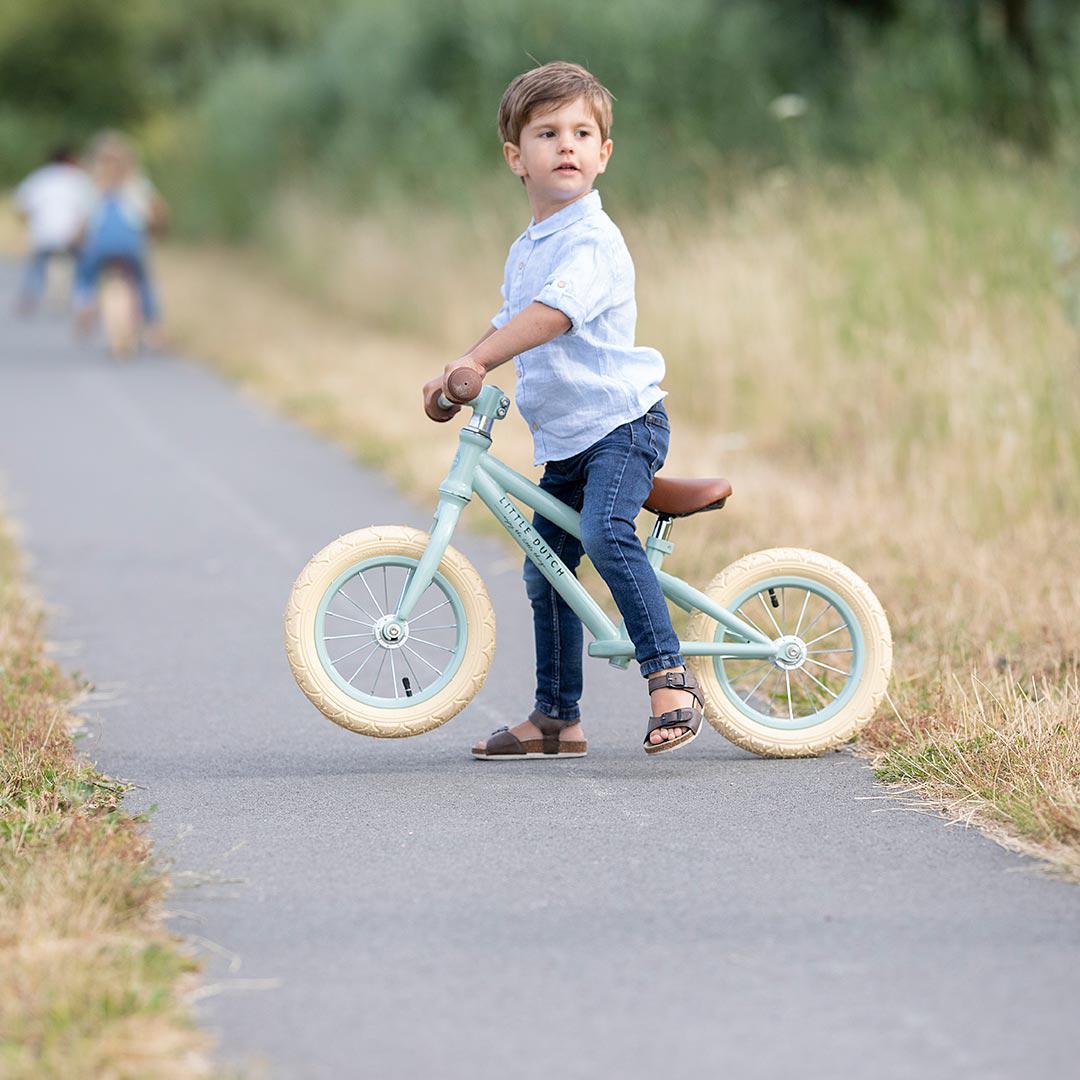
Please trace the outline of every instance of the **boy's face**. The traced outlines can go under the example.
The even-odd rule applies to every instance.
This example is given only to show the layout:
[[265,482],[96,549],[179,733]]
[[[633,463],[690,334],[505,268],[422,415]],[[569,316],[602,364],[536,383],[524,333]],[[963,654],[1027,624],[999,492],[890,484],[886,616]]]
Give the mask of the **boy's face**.
[[613,147],[611,139],[602,140],[599,125],[584,98],[579,99],[531,116],[521,131],[519,144],[503,143],[504,156],[511,170],[524,180],[535,219],[539,221],[589,192],[597,175],[604,172]]

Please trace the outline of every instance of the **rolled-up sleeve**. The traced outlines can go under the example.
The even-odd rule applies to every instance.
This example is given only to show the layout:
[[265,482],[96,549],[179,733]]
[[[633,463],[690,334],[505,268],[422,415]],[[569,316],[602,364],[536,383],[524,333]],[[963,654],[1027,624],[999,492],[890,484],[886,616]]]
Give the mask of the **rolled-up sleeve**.
[[506,297],[506,290],[505,285],[499,287],[503,302],[497,313],[491,318],[491,325],[498,329],[502,328],[510,319],[510,315],[509,304]]
[[572,334],[577,332],[610,304],[613,288],[613,266],[599,237],[586,237],[571,246],[534,299],[564,313],[571,322],[571,327],[567,332]]

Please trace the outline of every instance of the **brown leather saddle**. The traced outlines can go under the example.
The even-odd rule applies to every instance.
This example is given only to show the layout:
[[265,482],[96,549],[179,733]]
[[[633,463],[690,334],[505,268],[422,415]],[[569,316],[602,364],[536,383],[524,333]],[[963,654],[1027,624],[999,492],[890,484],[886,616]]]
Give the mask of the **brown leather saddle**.
[[649,496],[644,505],[645,509],[660,516],[671,518],[687,516],[704,511],[722,508],[732,493],[731,483],[722,478],[685,479],[663,478],[656,476]]

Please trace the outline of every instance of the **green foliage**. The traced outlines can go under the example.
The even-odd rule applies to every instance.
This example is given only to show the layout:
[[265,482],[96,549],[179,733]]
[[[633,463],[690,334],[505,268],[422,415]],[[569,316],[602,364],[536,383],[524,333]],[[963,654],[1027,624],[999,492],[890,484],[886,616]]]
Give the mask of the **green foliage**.
[[0,179],[12,181],[40,162],[59,142],[81,146],[104,127],[136,128],[148,118],[165,114],[197,95],[235,60],[251,53],[272,56],[299,48],[312,38],[338,0],[312,0],[300,6],[280,0],[192,0],[180,5],[158,0],[6,0],[0,11]]
[[420,198],[466,207],[483,199],[500,164],[493,113],[506,82],[531,64],[561,57],[588,65],[616,94],[616,155],[604,189],[621,201],[705,201],[724,195],[732,175],[820,160],[884,161],[902,169],[941,159],[992,137],[1043,155],[1055,150],[1061,130],[1074,131],[1080,78],[1080,14],[1051,0],[1009,5],[997,0],[697,0],[615,0],[603,6],[556,0],[537,5],[518,0],[320,0],[299,6],[283,0],[194,0],[181,6],[161,0],[9,0],[0,22],[0,171],[12,179],[59,136],[85,138],[102,124],[139,126],[162,185],[188,229],[238,236],[255,229],[276,189],[301,182],[348,203]]
[[493,117],[500,94],[511,77],[534,63],[559,58],[582,62],[616,93],[616,157],[604,188],[617,199],[643,202],[714,198],[732,173],[830,158],[851,162],[883,160],[908,169],[976,145],[989,134],[1046,151],[1054,126],[1075,113],[1075,85],[1069,62],[1076,54],[1061,26],[1040,54],[1036,70],[988,19],[928,0],[862,5],[825,0],[687,0],[677,5],[654,0],[625,0],[600,7],[558,0],[540,6],[494,0],[417,0],[406,7],[383,0],[342,4],[309,46],[277,59],[240,59],[210,84],[197,111],[188,119],[186,190],[192,197],[179,209],[190,225],[241,234],[257,224],[266,194],[283,185],[316,181],[346,203],[361,204],[396,197],[462,205],[486,196],[487,180],[501,167]]
[[99,126],[131,124],[143,115],[145,102],[144,80],[130,20],[113,0],[38,0],[34,3],[16,3],[6,10],[0,26],[0,101],[5,102],[0,118],[0,169],[9,175],[20,165],[45,157],[54,142],[76,140]]

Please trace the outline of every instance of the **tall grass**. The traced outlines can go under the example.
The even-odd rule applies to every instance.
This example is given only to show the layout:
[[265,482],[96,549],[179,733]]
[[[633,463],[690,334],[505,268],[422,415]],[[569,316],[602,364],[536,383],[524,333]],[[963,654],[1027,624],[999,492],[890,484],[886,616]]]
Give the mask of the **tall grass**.
[[[1074,673],[1080,652],[1080,349],[1061,300],[1053,237],[1072,225],[1069,187],[1060,173],[1005,157],[925,174],[902,186],[882,171],[812,177],[781,169],[703,216],[670,208],[647,218],[621,213],[617,195],[606,203],[626,232],[638,269],[639,339],[665,352],[674,432],[668,474],[727,474],[736,491],[727,509],[678,522],[673,569],[701,583],[745,551],[786,543],[820,548],[851,564],[879,593],[892,621],[897,671],[888,708],[863,740],[892,780],[899,760],[922,761],[928,748],[972,762],[972,739],[1002,738],[1010,748],[1005,760],[1036,771],[1053,738],[1018,738],[1015,724],[1063,725],[1067,738],[1050,755],[1057,802],[1080,804],[1072,737],[1077,725]],[[341,217],[296,194],[277,205],[274,271],[222,253],[174,252],[166,270],[178,332],[193,350],[209,354],[271,399],[390,470],[397,480],[429,502],[453,451],[454,429],[427,424],[419,409],[419,385],[478,336],[495,308],[503,253],[521,224],[498,205],[487,214]],[[497,452],[528,473],[531,458],[524,424],[499,427]],[[1012,814],[1012,829],[1042,837],[1042,819],[1029,807]],[[996,793],[1013,780],[987,764],[983,788]],[[1014,793],[986,805],[1022,807],[1028,788]],[[1003,708],[981,710],[976,688],[1000,701]],[[491,377],[506,389],[513,384],[509,365]],[[926,780],[913,766],[908,782]],[[1065,827],[1061,844],[1078,841]]]

